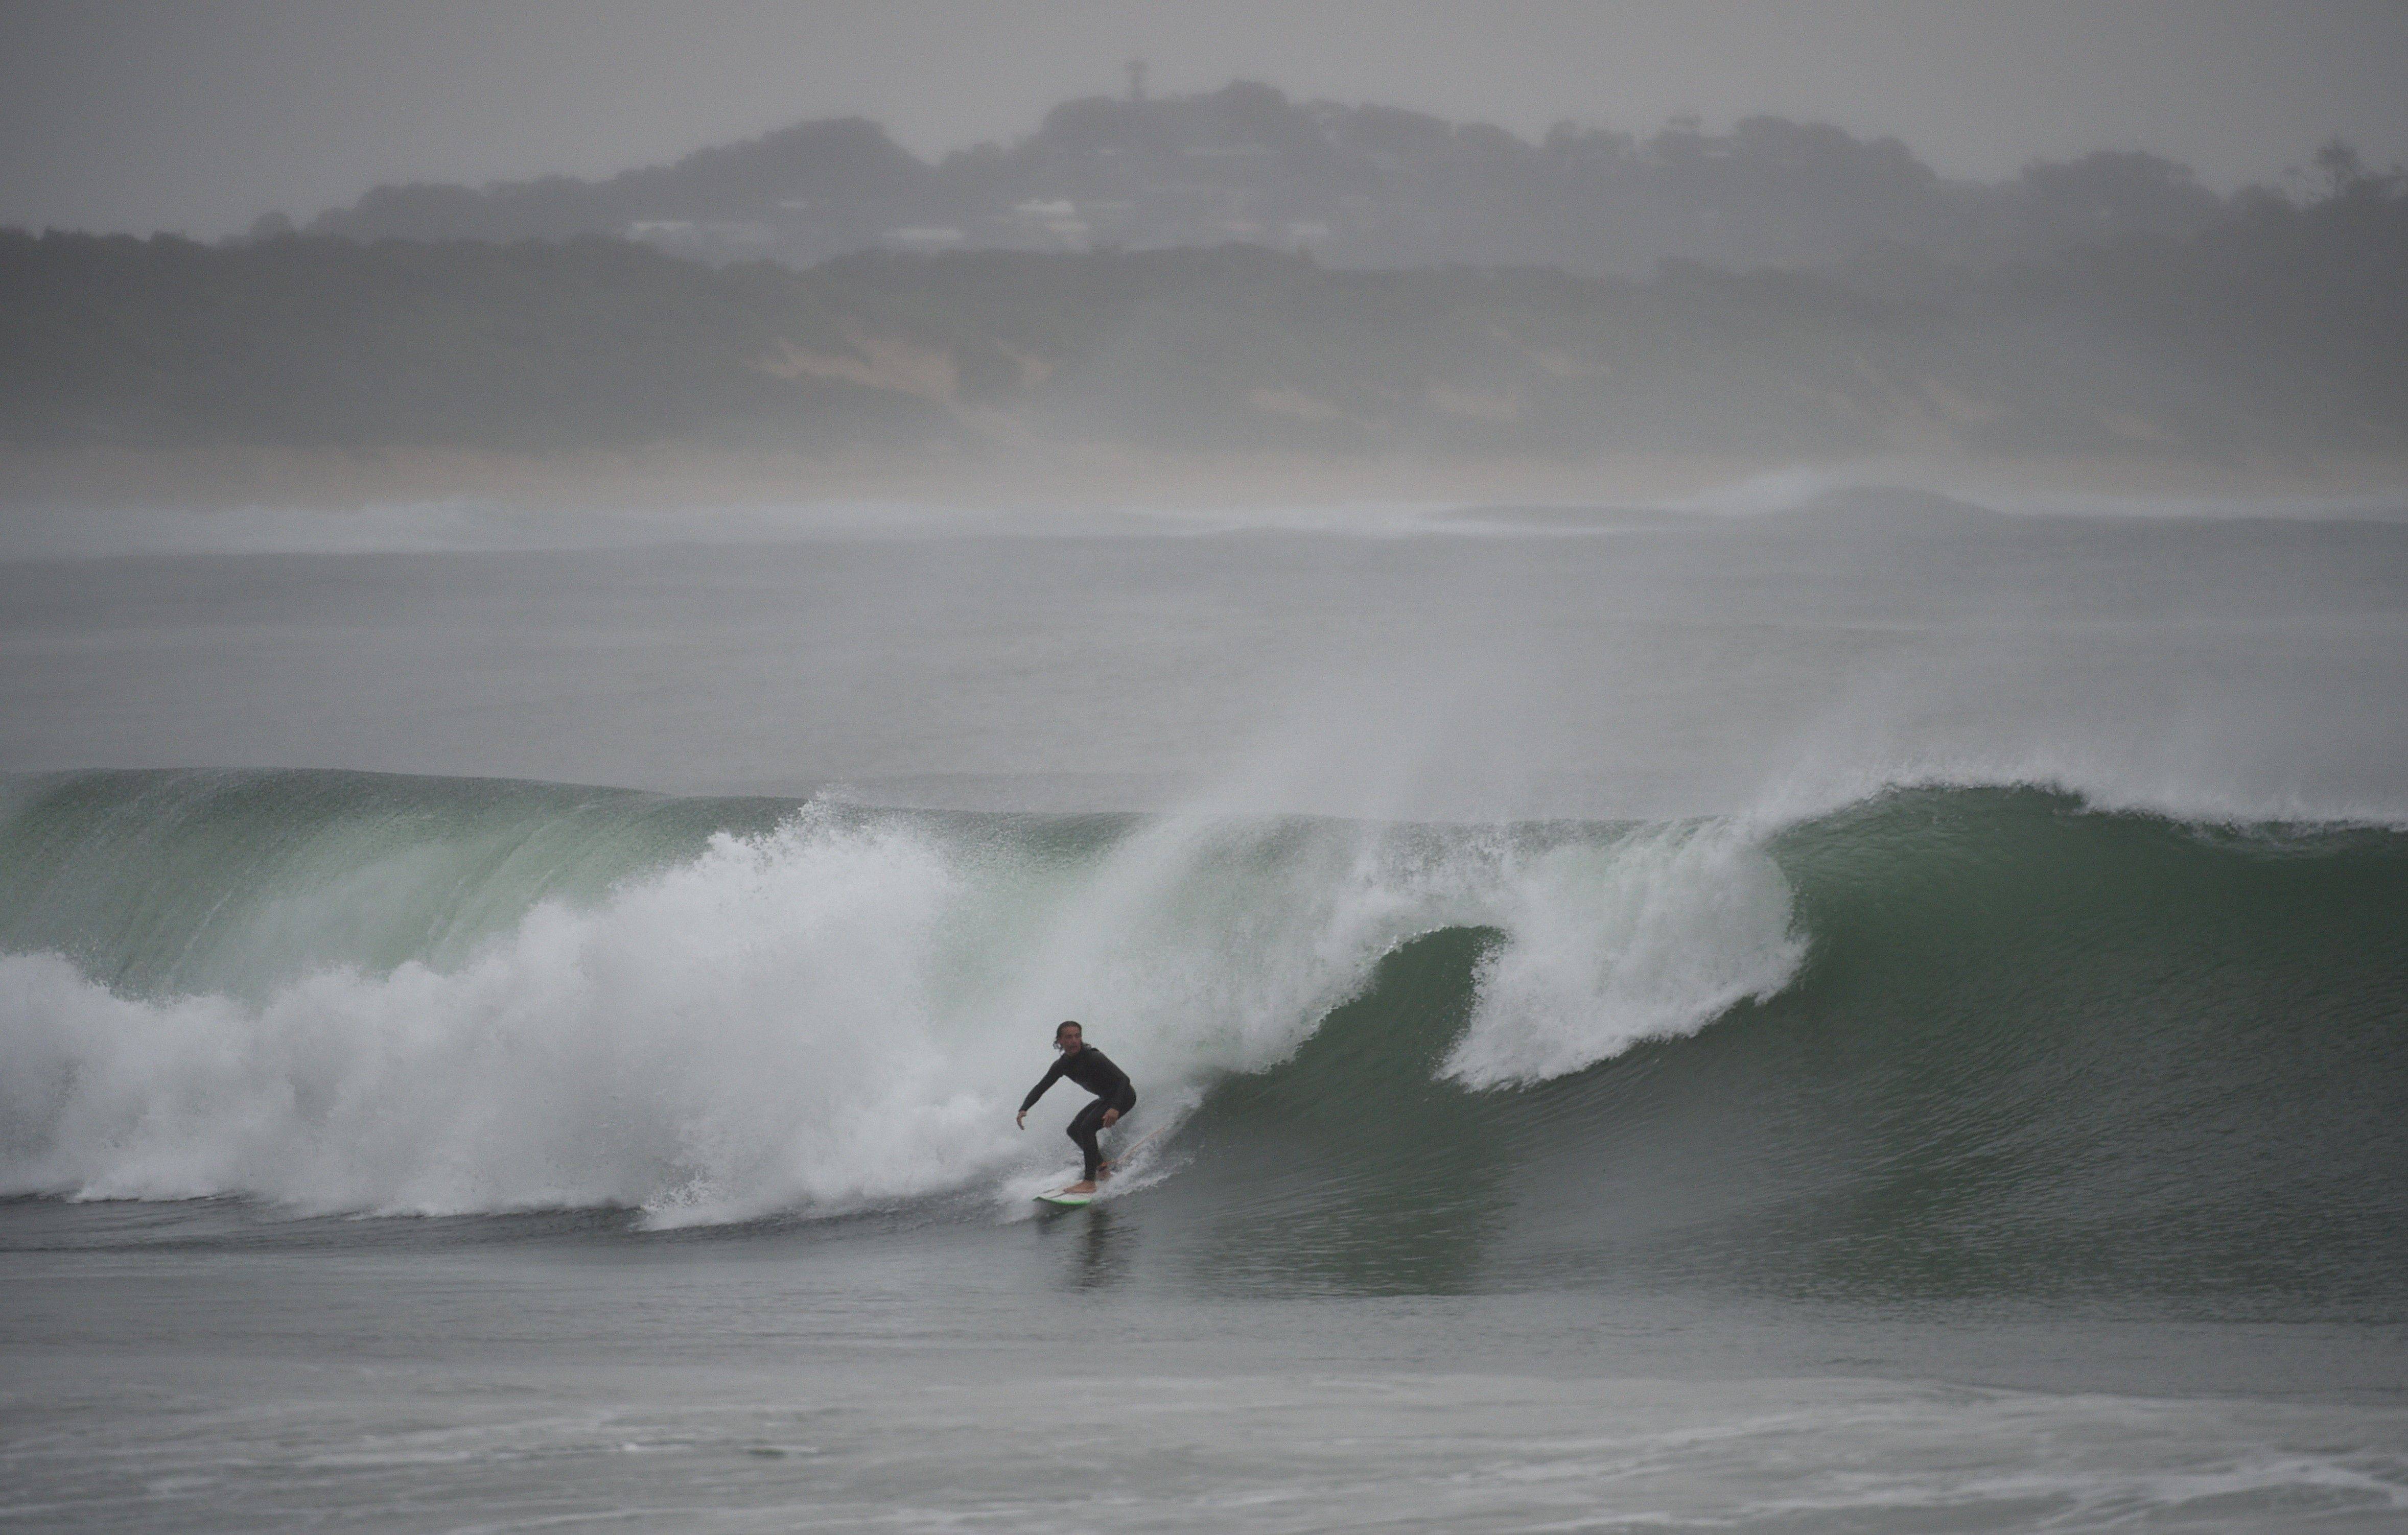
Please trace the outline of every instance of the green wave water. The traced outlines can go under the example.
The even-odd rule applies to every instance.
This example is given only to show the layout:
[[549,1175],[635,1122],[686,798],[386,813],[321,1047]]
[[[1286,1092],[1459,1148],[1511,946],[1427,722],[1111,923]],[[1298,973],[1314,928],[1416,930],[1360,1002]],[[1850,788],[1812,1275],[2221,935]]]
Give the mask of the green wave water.
[[971,815],[350,773],[77,773],[11,781],[0,810],[0,1184],[16,1193],[148,1198],[228,1194],[287,1208],[467,1213],[624,1206],[659,1224],[931,1211],[990,1219],[1065,1152],[1008,1124],[1054,1017],[1080,1015],[1140,1082],[1143,1115],[1170,1129],[1141,1187],[1196,1272],[1218,1286],[1308,1293],[1670,1285],[1834,1296],[2078,1297],[2224,1315],[2397,1317],[2408,1280],[2408,834],[2381,828],[2193,825],[2022,787],[1898,789],[1787,825],[1391,827],[1312,821]]
[[1489,933],[1455,930],[1421,939],[1385,958],[1369,991],[1332,1015],[1290,1062],[1222,1085],[1192,1127],[1195,1178],[1165,1192],[1219,1228],[1202,1246],[1263,1280],[1347,1288],[1450,1289],[1642,1283],[1846,1296],[2157,1298],[2215,1313],[2397,1316],[2408,1296],[2408,840],[2396,832],[2200,828],[2143,816],[2095,814],[2064,796],[2025,790],[1959,789],[1901,793],[1786,830],[1774,839],[1812,956],[1779,996],[1736,1007],[1698,1036],[1643,1042],[1586,1070],[1510,1093],[1463,1091],[1441,1069],[1472,1008]]

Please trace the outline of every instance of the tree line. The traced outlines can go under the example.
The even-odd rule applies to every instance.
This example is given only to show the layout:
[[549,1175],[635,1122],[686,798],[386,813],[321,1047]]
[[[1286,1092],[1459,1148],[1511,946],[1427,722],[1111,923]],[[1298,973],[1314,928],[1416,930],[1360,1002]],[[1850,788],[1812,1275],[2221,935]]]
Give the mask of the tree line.
[[1618,448],[1832,453],[1940,442],[1991,453],[2128,451],[2222,456],[2396,452],[2408,444],[2408,184],[2329,154],[2314,195],[2243,198],[2197,231],[2128,233],[2019,263],[1972,265],[1911,246],[1870,251],[1815,270],[1732,271],[1671,261],[1644,280],[1505,265],[1351,270],[1251,244],[1153,251],[858,252],[804,269],[768,261],[715,265],[606,237],[490,243],[290,235],[218,247],[180,239],[0,232],[0,438],[14,443],[434,445],[542,452],[678,441],[752,447],[972,452],[1038,435],[1197,449],[1589,454]]

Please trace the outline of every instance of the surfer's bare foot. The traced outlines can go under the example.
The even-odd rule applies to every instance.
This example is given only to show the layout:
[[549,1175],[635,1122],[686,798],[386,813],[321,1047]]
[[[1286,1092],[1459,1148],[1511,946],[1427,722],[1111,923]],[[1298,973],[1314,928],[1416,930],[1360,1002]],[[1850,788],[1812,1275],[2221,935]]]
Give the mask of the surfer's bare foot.
[[1090,1194],[1096,1191],[1096,1183],[1090,1181],[1082,1181],[1068,1185],[1064,1192],[1074,1194]]

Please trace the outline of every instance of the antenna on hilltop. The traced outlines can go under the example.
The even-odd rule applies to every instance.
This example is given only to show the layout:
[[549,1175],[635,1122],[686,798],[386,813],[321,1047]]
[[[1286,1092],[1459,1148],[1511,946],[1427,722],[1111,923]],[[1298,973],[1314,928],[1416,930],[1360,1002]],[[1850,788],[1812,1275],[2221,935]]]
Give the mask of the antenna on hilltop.
[[1145,81],[1148,66],[1146,61],[1140,58],[1132,58],[1125,66],[1128,81],[1127,99],[1134,103],[1142,103],[1146,98]]

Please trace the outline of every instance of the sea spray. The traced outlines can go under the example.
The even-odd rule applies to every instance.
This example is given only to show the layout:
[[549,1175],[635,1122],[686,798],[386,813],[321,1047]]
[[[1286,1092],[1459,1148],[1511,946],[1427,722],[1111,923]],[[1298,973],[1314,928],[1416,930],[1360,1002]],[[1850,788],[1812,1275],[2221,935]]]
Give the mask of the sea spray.
[[[851,1209],[968,1188],[1063,1155],[1053,1135],[1016,1136],[1009,1115],[1056,1017],[1079,1015],[1139,1078],[1149,1115],[1173,1120],[1220,1078],[1283,1060],[1402,942],[1440,928],[1493,929],[1500,942],[1456,1073],[1478,1082],[1578,1069],[1644,1035],[1702,1025],[1732,998],[1775,986],[1796,955],[1778,869],[1724,832],[1582,826],[1462,828],[1199,816],[1064,824],[1023,817],[940,817],[812,803],[765,832],[711,835],[691,857],[659,866],[654,810],[627,872],[590,899],[555,894],[525,850],[553,844],[590,866],[595,838],[547,835],[553,821],[592,809],[532,799],[505,856],[481,834],[446,854],[393,850],[392,799],[415,794],[432,810],[465,791],[446,782],[256,774],[223,813],[255,817],[263,800],[294,807],[280,836],[322,850],[301,862],[265,867],[194,809],[171,900],[87,902],[124,929],[82,934],[75,964],[52,952],[0,958],[0,1036],[11,1067],[0,1133],[0,1188],[97,1198],[260,1197],[303,1209],[447,1213],[566,1206],[639,1206],[664,1225]],[[303,897],[409,907],[411,930],[451,935],[452,911],[490,911],[503,880],[529,904],[465,955],[418,954],[380,968],[343,951],[306,965],[286,922],[240,929],[277,935],[261,979],[241,977],[240,935],[217,934],[217,990],[113,986],[112,942],[175,950],[174,911],[199,939],[235,893],[193,848],[223,849],[243,879],[296,887],[238,892],[272,910]],[[61,854],[99,862],[125,849],[116,833],[78,850],[62,795],[95,827],[112,826],[176,775],[122,776],[114,789],[68,783],[14,812],[51,817],[41,861],[4,870],[20,882],[54,878]],[[348,879],[325,867],[351,804],[374,806],[377,880]],[[122,881],[157,882],[156,846],[137,840]],[[373,911],[309,929],[377,927]]]
[[1446,1074],[1476,1088],[1532,1083],[1575,1071],[1620,1053],[1639,1041],[1696,1031],[1743,999],[1766,1000],[1789,983],[1806,954],[1807,940],[1794,928],[1788,883],[1760,843],[1727,823],[1639,829],[1609,845],[1575,844],[1550,849],[1501,885],[1507,906],[1498,923],[1507,937],[1482,961],[1472,1023],[1444,1065]]
[[38,1146],[12,1132],[7,1183],[99,1197],[263,1196],[306,1208],[441,1212],[569,1205],[712,1205],[738,1214],[776,1202],[855,1199],[911,1192],[989,1146],[973,1123],[975,1103],[936,1083],[946,1049],[926,994],[930,935],[958,888],[946,861],[899,828],[840,829],[807,815],[764,839],[720,838],[694,863],[628,885],[588,911],[548,900],[457,970],[408,961],[381,975],[329,968],[285,986],[258,1007],[215,994],[144,1000],[110,995],[47,955],[6,959],[7,1054],[60,1094],[55,1104],[11,1104],[11,1127],[48,1122]]

